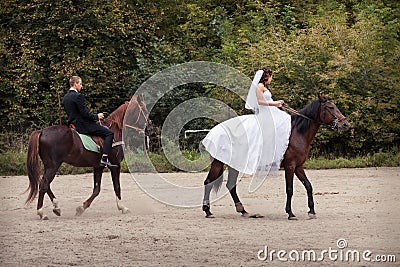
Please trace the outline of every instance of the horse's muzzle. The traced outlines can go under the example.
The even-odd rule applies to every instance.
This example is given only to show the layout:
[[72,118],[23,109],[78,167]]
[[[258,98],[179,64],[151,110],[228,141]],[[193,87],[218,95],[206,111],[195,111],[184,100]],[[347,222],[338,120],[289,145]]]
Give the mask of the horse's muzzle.
[[153,134],[152,121],[149,119],[148,119],[144,129],[144,134],[147,136],[151,136]]
[[342,132],[346,131],[350,129],[350,124],[347,119],[345,119],[341,121],[336,124],[336,127],[339,133],[344,133]]

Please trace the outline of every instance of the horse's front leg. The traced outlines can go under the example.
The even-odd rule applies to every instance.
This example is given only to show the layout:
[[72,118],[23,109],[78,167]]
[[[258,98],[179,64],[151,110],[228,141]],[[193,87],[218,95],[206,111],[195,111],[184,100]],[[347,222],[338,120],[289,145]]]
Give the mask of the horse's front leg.
[[293,194],[293,182],[294,172],[294,168],[290,167],[286,167],[285,170],[286,191],[287,198],[285,211],[288,215],[288,219],[291,220],[297,220],[296,216],[293,213],[291,207],[291,202]]
[[120,178],[120,166],[114,168],[110,168],[112,178],[113,186],[116,197],[117,208],[124,214],[128,213],[129,211],[129,209],[122,204],[121,201],[121,197]]
[[313,190],[312,186],[305,173],[303,166],[299,166],[295,168],[295,173],[299,180],[302,182],[306,189],[308,198],[308,206],[310,210],[309,210],[308,214],[311,219],[316,218],[315,214],[313,196]]
[[92,194],[84,203],[83,201],[83,205],[76,208],[76,216],[80,216],[91,204],[95,198],[99,195],[101,187],[101,182],[102,174],[104,167],[94,167],[94,186]]

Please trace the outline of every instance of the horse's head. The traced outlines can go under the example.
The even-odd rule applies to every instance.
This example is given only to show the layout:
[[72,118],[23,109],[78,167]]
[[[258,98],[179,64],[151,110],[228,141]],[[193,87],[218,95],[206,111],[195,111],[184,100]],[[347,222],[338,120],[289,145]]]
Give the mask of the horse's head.
[[130,114],[130,122],[129,120],[130,125],[126,125],[129,127],[141,132],[143,132],[147,135],[151,135],[151,126],[152,122],[151,121],[148,117],[149,117],[149,113],[146,106],[145,102],[138,96],[132,96],[131,100],[126,112]]
[[322,124],[326,125],[336,130],[340,133],[344,131],[346,131],[350,128],[350,124],[346,117],[344,116],[334,103],[327,98],[324,94],[325,93],[319,93],[318,97],[321,104],[321,106],[319,116],[319,120],[320,120]]

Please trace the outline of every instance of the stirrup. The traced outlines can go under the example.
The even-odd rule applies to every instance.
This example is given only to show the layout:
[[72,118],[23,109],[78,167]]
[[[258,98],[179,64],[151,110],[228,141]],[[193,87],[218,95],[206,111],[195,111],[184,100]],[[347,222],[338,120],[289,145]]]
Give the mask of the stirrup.
[[116,165],[115,165],[110,162],[108,158],[105,162],[103,159],[101,159],[99,164],[101,167],[105,167],[107,166],[109,168],[116,168],[120,166]]

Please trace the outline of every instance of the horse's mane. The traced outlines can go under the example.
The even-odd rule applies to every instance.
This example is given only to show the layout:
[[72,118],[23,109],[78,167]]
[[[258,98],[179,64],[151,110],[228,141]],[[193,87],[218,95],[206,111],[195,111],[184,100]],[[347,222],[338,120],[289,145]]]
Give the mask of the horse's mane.
[[122,135],[123,121],[126,110],[129,104],[128,100],[125,103],[121,105],[115,110],[104,120],[106,125],[114,132],[114,139],[117,140],[121,139]]
[[[318,116],[320,107],[320,101],[321,100],[317,99],[299,111],[300,114],[304,115],[313,120],[316,120]],[[301,134],[305,132],[310,128],[311,124],[312,121],[301,116],[297,115],[292,115],[292,122],[294,122],[294,127],[296,127],[297,131]]]

